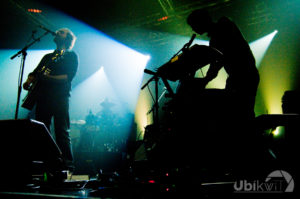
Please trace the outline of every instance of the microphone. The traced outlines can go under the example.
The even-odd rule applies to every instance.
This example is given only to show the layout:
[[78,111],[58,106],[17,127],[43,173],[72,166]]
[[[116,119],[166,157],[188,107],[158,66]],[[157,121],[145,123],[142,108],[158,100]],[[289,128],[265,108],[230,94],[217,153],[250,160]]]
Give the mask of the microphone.
[[47,32],[48,32],[54,36],[56,36],[56,33],[53,31],[52,31],[45,27],[41,25],[38,26],[38,27],[46,31]]
[[191,38],[187,44],[184,46],[187,48],[189,48],[196,36],[196,34],[193,34]]

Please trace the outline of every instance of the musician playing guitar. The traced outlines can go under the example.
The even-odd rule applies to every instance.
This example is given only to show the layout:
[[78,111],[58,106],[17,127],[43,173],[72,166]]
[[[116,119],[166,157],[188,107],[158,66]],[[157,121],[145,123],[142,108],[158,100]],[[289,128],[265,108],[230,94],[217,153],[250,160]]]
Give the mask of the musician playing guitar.
[[[23,87],[26,90],[33,91],[32,87],[35,86],[36,98],[34,102],[36,106],[35,113],[35,119],[44,123],[46,127],[50,130],[51,120],[53,117],[54,121],[54,127],[56,140],[57,144],[61,150],[66,164],[66,169],[70,170],[74,170],[73,161],[73,157],[69,132],[70,125],[69,116],[69,100],[71,88],[71,82],[77,72],[78,66],[78,56],[72,49],[75,43],[76,39],[75,35],[67,28],[63,28],[56,31],[54,41],[57,47],[53,53],[46,54],[35,69],[28,76],[27,80],[24,82]],[[27,108],[23,103],[23,107]]]

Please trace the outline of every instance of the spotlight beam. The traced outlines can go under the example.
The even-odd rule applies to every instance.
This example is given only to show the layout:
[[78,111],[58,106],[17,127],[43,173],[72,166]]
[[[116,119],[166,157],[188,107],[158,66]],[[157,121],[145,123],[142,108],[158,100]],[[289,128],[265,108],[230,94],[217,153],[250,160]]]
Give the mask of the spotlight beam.
[[253,53],[256,60],[257,67],[258,65],[259,67],[271,43],[275,36],[278,32],[277,30],[276,30],[271,33],[257,40],[250,43],[250,47]]

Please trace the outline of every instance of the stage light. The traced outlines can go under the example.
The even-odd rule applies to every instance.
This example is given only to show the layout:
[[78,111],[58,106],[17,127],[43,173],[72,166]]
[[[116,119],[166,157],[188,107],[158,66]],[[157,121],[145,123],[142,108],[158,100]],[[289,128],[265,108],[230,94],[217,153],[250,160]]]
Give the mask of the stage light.
[[153,122],[153,118],[151,114],[148,114],[148,113],[152,106],[152,100],[148,90],[146,89],[145,89],[141,91],[138,99],[135,113],[135,120],[137,124],[138,139],[143,139],[145,128],[148,124],[152,124]]
[[35,13],[42,13],[42,10],[40,9],[34,9],[30,8],[32,9],[27,9],[28,12]]
[[106,98],[115,103],[119,103],[119,101],[115,102],[117,98],[115,93],[107,78],[103,67],[99,67],[101,68],[91,76],[81,83],[72,89],[70,105],[70,114],[73,120],[80,120],[84,119],[88,114],[90,110],[95,114],[101,110],[101,104],[100,106],[101,101],[105,100]]
[[267,51],[273,39],[278,32],[277,30],[276,30],[271,33],[257,40],[250,43],[250,47],[253,53],[256,60],[256,64],[258,68],[259,67],[261,62],[262,62],[263,58]]
[[[99,65],[103,65],[107,79],[111,85],[112,88],[118,97],[119,101],[122,101],[124,105],[127,104],[125,107],[133,113],[135,110],[141,83],[143,76],[143,71],[150,57],[151,56],[142,54],[98,31],[89,29],[78,35],[78,42],[76,45],[80,54],[81,65],[79,71],[81,74],[81,78],[87,78],[88,75],[94,73]],[[86,63],[83,70],[82,65],[83,60]],[[85,49],[94,49],[88,51]]]
[[[281,55],[283,47],[277,45],[283,45],[278,43],[274,43],[274,47],[268,50],[273,39],[274,39],[275,35],[279,33],[279,31],[275,30],[273,32],[258,40],[253,43],[253,53],[256,54],[261,79],[260,77],[259,94],[262,102],[257,102],[263,104],[261,108],[256,108],[256,112],[263,114],[265,113],[272,114],[282,114],[282,104],[281,99],[285,91],[291,89],[292,81],[294,81],[293,77],[292,71],[288,68],[294,64],[291,60]],[[259,110],[263,108],[265,110]],[[268,51],[270,53],[265,53]]]
[[282,138],[280,137],[284,136],[285,128],[284,126],[279,126],[277,127],[273,129],[272,128],[271,134],[273,134],[274,138]]
[[163,16],[165,17],[162,17],[156,20],[159,21],[164,21],[168,19],[170,17],[167,16]]
[[208,46],[209,45],[209,41],[200,39],[195,39],[192,45],[195,44],[201,45],[205,45]]

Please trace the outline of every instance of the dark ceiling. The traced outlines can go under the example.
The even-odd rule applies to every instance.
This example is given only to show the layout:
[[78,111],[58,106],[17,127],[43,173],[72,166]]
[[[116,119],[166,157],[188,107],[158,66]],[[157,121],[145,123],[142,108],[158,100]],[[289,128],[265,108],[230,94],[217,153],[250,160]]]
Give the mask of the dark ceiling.
[[[67,0],[63,1],[53,0],[6,0],[0,2],[2,10],[1,15],[0,49],[22,49],[30,37],[32,30],[35,30],[37,25],[42,25],[52,30],[61,27],[59,23],[65,19],[53,20],[58,11],[85,23],[118,41],[141,53],[151,55],[151,59],[148,63],[148,68],[160,65],[170,58],[181,47],[177,45],[172,47],[178,37],[171,36],[186,36],[186,43],[193,33],[191,29],[186,23],[186,18],[191,11],[200,8],[207,8],[215,20],[224,15],[228,16],[239,26],[247,41],[252,42],[272,32],[276,29],[280,32],[281,44],[284,38],[292,38],[298,35],[299,31],[300,18],[299,14],[300,6],[299,0],[272,0],[268,1],[258,0],[97,0],[71,1]],[[45,39],[31,47],[38,49],[51,49],[55,47],[52,41],[49,45],[49,39]],[[35,8],[44,10],[41,14],[28,13],[27,8]],[[201,38],[208,39],[198,35],[197,38]],[[159,20],[167,16],[166,20]]]
[[[153,31],[165,32],[173,34],[190,36],[192,32],[185,21],[188,14],[193,10],[199,8],[207,8],[216,19],[222,15],[226,15],[232,18],[239,25],[247,40],[254,40],[263,35],[273,31],[273,26],[279,19],[278,10],[285,9],[288,5],[288,1],[282,0],[267,1],[255,0],[156,0],[108,0],[94,1],[90,0],[78,1],[68,1],[46,0],[41,1],[33,0],[7,0],[1,2],[2,6],[1,21],[2,30],[1,37],[4,42],[1,42],[1,48],[20,48],[19,44],[12,42],[6,43],[5,41],[20,37],[20,33],[30,29],[30,24],[32,19],[26,11],[29,8],[40,8],[48,11],[43,7],[47,6],[63,12],[84,22],[126,44],[135,48],[139,48],[138,44],[145,40],[156,45],[163,44],[166,40],[160,34],[153,34]],[[284,6],[274,6],[274,1],[284,2]],[[150,30],[141,34],[136,33],[136,29]],[[47,11],[40,14],[47,19]],[[159,21],[159,19],[166,16],[168,20]]]

